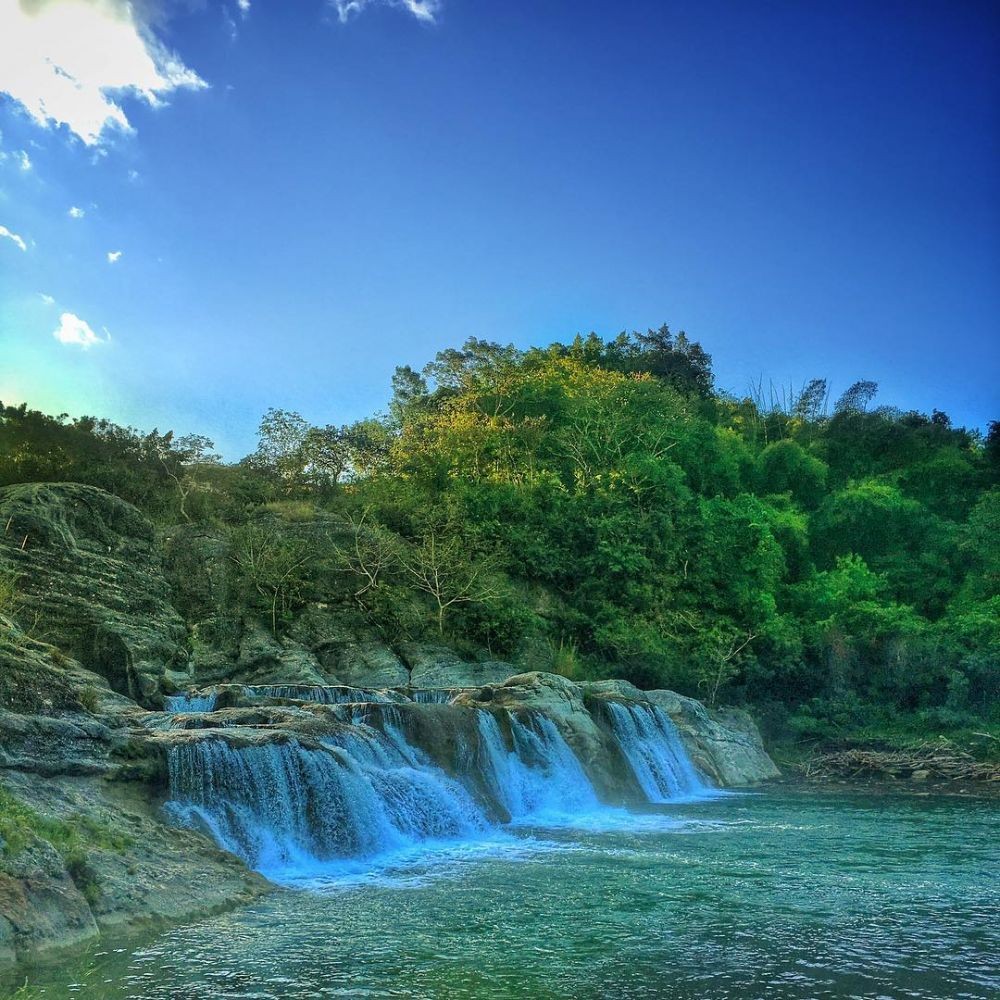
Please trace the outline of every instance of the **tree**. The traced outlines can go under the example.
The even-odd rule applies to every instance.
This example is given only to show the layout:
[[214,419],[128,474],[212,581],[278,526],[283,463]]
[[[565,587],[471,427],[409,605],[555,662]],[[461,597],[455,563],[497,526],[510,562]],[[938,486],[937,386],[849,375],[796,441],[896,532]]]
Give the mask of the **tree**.
[[314,554],[308,540],[288,534],[275,518],[249,522],[235,531],[232,538],[231,557],[238,572],[246,595],[252,601],[255,593],[263,600],[269,615],[272,632],[277,635],[279,619],[283,619],[299,606],[309,579],[308,566]]
[[203,435],[189,434],[173,442],[168,434],[156,452],[166,474],[175,485],[179,512],[186,522],[192,520],[186,508],[188,499],[195,493],[206,493],[212,490],[211,484],[198,476],[203,466],[218,466],[222,461],[214,451],[215,443]]
[[878,393],[878,383],[870,380],[859,380],[854,383],[840,396],[835,405],[835,413],[864,413]]
[[698,684],[711,706],[715,707],[720,688],[738,673],[738,657],[757,637],[756,633],[748,629],[743,631],[723,628],[717,628],[712,631],[706,644],[709,648],[700,667]]
[[306,462],[303,451],[310,428],[309,424],[298,412],[270,408],[261,419],[258,431],[258,446],[252,458],[254,464],[270,473],[283,484],[287,491],[300,483]]
[[446,613],[457,604],[485,602],[498,595],[498,589],[488,576],[485,560],[472,563],[457,535],[440,533],[432,529],[416,543],[409,546],[402,551],[402,564],[418,589],[429,596],[434,604],[438,633],[443,635]]
[[371,595],[381,587],[392,570],[401,564],[401,540],[381,524],[374,521],[371,508],[367,507],[358,518],[350,517],[352,540],[349,547],[338,547],[338,553],[345,569],[357,577],[360,584],[353,597],[364,607]]
[[767,494],[790,494],[804,509],[812,509],[820,504],[826,491],[827,466],[820,460],[811,455],[796,442],[789,439],[783,439],[767,446],[757,457],[755,465],[755,475],[758,493]]
[[314,489],[330,489],[338,484],[349,468],[351,456],[351,441],[349,429],[327,424],[323,427],[308,427],[298,451],[299,470],[298,475],[303,482]]

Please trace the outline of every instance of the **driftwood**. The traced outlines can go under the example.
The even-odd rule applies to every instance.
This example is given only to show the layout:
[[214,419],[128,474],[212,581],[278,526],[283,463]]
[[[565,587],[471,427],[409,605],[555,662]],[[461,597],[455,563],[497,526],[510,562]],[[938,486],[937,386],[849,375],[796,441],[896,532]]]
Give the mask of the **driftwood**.
[[1000,764],[981,761],[964,751],[944,741],[930,741],[906,749],[886,750],[855,748],[816,754],[798,765],[803,776],[812,780],[879,779],[894,779],[993,782],[1000,781]]

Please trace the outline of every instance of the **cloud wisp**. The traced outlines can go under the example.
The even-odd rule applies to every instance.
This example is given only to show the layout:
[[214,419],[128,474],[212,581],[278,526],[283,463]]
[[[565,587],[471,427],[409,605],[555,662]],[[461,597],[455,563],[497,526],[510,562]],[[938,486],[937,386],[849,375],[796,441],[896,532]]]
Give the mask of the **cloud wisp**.
[[24,253],[27,249],[27,245],[24,239],[19,235],[3,225],[0,225],[0,238],[6,239],[12,242]]
[[100,143],[108,130],[133,131],[119,100],[124,93],[160,107],[167,95],[179,89],[200,89],[208,85],[156,39],[151,28],[140,20],[137,6],[127,0],[4,0],[0,5],[0,90],[18,102],[41,127],[65,126],[90,147]]
[[73,205],[68,211],[68,216],[76,220],[81,219],[85,216],[86,212],[84,209]]
[[443,0],[332,0],[333,5],[337,11],[340,21],[345,23],[373,5],[381,5],[394,7],[408,12],[419,20],[430,23],[435,22],[437,15],[441,9]]
[[88,350],[92,347],[105,344],[111,341],[110,334],[105,330],[105,337],[101,337],[96,334],[87,322],[70,312],[63,312],[60,317],[60,325],[53,333],[54,338],[62,344],[79,347],[84,350]]
[[111,251],[107,252],[107,259],[108,263],[113,264],[117,263],[122,256],[122,251],[118,250],[116,251]]

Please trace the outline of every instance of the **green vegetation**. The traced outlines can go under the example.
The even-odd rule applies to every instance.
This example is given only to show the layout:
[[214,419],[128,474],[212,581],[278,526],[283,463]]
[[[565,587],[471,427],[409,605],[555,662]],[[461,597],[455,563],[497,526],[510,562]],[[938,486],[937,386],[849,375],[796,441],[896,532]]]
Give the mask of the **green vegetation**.
[[206,521],[228,536],[233,597],[279,632],[312,601],[333,605],[390,639],[443,636],[455,645],[580,676],[622,676],[642,686],[666,686],[707,699],[752,704],[772,732],[828,739],[867,728],[915,725],[934,732],[980,729],[996,724],[1000,648],[1000,425],[985,434],[951,426],[950,418],[875,406],[876,384],[860,380],[830,406],[826,382],[815,379],[798,392],[737,398],[714,390],[710,358],[699,345],[664,328],[605,341],[595,336],[525,351],[472,339],[460,350],[445,350],[421,372],[398,368],[388,414],[347,426],[312,427],[298,414],[271,409],[261,423],[258,450],[239,463],[222,464],[206,439],[139,433],[89,418],[69,421],[10,406],[0,411],[0,483],[69,478],[105,487],[135,503],[161,524]]
[[87,858],[96,847],[121,852],[131,845],[131,840],[90,817],[78,813],[66,820],[43,817],[0,786],[0,857],[16,858],[38,840],[45,841],[59,853],[72,880],[90,903],[96,902],[100,894],[100,881]]

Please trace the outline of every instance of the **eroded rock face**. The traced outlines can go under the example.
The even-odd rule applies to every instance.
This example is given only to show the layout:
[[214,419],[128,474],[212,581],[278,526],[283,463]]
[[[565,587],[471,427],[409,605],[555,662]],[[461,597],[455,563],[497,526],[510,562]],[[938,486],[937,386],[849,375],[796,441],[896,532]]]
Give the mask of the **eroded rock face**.
[[148,703],[157,699],[162,681],[171,675],[186,675],[185,625],[173,607],[152,525],[135,507],[99,489],[78,484],[21,484],[0,489],[0,567],[16,573],[22,601],[37,618],[43,637],[102,677],[115,691]]
[[401,644],[400,649],[402,657],[409,669],[409,684],[415,688],[452,688],[473,687],[501,683],[518,672],[517,668],[508,662],[495,660],[476,662],[464,660],[449,648],[438,645],[410,642]]
[[376,640],[362,640],[327,645],[319,652],[326,670],[337,678],[337,682],[353,687],[368,688],[405,687],[410,683],[410,672],[396,654],[385,644]]

